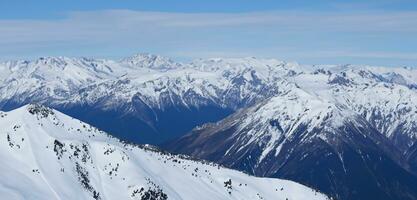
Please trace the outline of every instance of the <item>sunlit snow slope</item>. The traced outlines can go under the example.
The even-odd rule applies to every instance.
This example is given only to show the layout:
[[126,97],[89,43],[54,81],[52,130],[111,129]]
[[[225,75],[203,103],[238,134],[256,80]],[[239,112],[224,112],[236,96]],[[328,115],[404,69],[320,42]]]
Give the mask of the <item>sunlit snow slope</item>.
[[192,160],[182,156],[163,153],[148,146],[135,146],[122,143],[103,132],[80,121],[67,116],[55,110],[37,105],[29,105],[9,112],[0,112],[0,159],[2,163],[0,167],[0,194],[3,199],[171,199],[205,199],[209,200],[218,199],[304,199],[313,200],[326,199],[325,196],[311,189],[291,181],[267,178],[257,178],[207,162]]

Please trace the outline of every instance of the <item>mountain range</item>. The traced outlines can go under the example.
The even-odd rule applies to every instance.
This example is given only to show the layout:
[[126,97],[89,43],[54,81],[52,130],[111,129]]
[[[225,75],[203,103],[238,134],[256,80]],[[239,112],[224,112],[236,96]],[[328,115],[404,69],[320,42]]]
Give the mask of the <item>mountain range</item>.
[[169,151],[189,155],[195,158],[208,160],[258,176],[289,179],[306,185],[338,199],[417,199],[417,70],[413,68],[342,65],[302,65],[270,59],[246,58],[224,58],[200,59],[187,63],[180,63],[161,56],[146,54],[138,54],[118,61],[101,59],[54,57],[41,58],[31,61],[8,61],[0,64],[0,103],[0,109],[9,111],[30,103],[39,103],[91,124],[126,142],[156,144]]

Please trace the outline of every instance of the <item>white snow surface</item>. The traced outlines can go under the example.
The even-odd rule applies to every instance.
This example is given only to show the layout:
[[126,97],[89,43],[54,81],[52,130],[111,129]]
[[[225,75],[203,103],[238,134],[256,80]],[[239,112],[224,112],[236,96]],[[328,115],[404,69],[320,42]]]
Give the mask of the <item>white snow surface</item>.
[[[257,178],[207,162],[191,160],[184,156],[162,153],[149,146],[135,146],[122,143],[103,132],[89,125],[49,108],[37,105],[28,105],[9,112],[0,112],[0,158],[3,162],[0,166],[0,193],[3,199],[95,199],[139,199],[150,191],[157,193],[161,200],[165,193],[169,199],[208,199],[246,199],[250,200],[259,199],[304,199],[313,200],[326,199],[327,197],[309,188],[291,181],[268,178]],[[226,184],[231,179],[231,188]]]

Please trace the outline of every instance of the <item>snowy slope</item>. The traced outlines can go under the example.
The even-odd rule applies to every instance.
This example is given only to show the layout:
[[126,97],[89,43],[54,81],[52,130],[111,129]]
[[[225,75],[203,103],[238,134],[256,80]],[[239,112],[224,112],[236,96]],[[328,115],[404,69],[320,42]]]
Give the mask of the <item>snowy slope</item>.
[[142,147],[124,144],[93,127],[54,110],[38,105],[28,105],[12,111],[0,113],[0,158],[3,162],[0,166],[0,195],[6,199],[138,199],[256,199],[327,199],[324,195],[306,187],[290,181],[267,178],[257,178],[210,163],[191,160],[183,156],[179,156],[163,153],[146,146]]
[[[302,73],[293,80],[303,90],[320,98],[331,102],[334,104],[342,105],[367,119],[370,124],[388,138],[403,152],[413,145],[417,139],[417,101],[417,91],[413,86],[417,81],[417,69],[369,67],[348,66],[341,68],[322,68],[313,72]],[[397,82],[387,78],[396,73],[397,78],[401,77],[405,81],[401,82]]]

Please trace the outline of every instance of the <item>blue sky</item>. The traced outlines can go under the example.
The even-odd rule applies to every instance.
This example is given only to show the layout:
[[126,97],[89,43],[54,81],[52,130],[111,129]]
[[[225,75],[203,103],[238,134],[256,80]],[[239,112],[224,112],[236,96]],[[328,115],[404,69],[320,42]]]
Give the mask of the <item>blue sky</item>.
[[218,0],[204,1],[176,0],[132,0],[114,1],[82,0],[62,1],[52,0],[22,1],[18,0],[10,1],[0,0],[0,60],[17,59],[30,59],[42,56],[82,56],[108,58],[119,58],[139,52],[155,53],[181,60],[212,57],[241,57],[252,56],[294,61],[304,64],[361,64],[395,66],[417,66],[417,2],[406,0],[353,1],[323,0],[309,1],[236,0],[222,1]]

